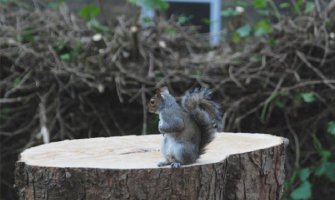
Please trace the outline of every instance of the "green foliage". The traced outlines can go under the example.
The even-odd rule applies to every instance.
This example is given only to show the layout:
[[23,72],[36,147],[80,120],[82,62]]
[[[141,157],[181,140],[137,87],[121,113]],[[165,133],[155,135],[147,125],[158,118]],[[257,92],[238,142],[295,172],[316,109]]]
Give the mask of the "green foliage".
[[335,182],[335,162],[325,162],[321,163],[316,169],[315,174],[317,176],[321,176],[323,175],[327,177],[330,181]]
[[193,16],[189,16],[182,15],[178,16],[177,21],[177,23],[180,25],[184,25],[190,21],[192,17]]
[[303,168],[299,169],[299,168],[294,171],[292,176],[288,184],[291,185],[298,176],[300,183],[290,194],[290,199],[295,200],[306,199],[310,199],[312,196],[312,188],[311,184],[308,180],[311,174],[311,172],[309,168]]
[[229,17],[238,15],[240,12],[236,11],[237,10],[230,8],[228,8],[221,11],[221,16],[225,17]]
[[282,101],[278,99],[277,98],[274,102],[276,107],[277,106],[279,108],[284,108],[285,106],[285,102]]
[[91,19],[91,20],[87,22],[88,27],[96,31],[97,32],[105,32],[109,31],[109,28],[106,26],[102,25],[99,21],[95,19]]
[[149,8],[161,10],[166,10],[169,6],[169,5],[166,1],[162,0],[128,0],[129,2],[133,4],[137,4],[142,5]]
[[55,0],[57,1],[52,1],[48,3],[48,7],[52,9],[56,9],[60,7],[59,6],[65,2],[65,0]]
[[245,25],[237,29],[236,31],[241,38],[250,36],[251,30],[251,26],[248,24]]
[[212,22],[207,18],[204,18],[200,21],[206,25],[208,25]]
[[98,6],[92,5],[86,5],[82,7],[79,12],[79,16],[88,21],[94,19],[100,15],[100,8]]
[[240,6],[244,8],[247,7],[248,4],[247,1],[243,0],[235,0],[234,2],[236,6]]
[[[230,17],[233,21],[235,17],[239,25],[233,28],[235,29],[230,31],[232,41],[236,43],[250,39],[254,37],[268,37],[272,30],[272,24],[282,19],[283,17],[280,11],[285,9],[285,12],[290,11],[289,15],[299,15],[311,12],[315,9],[315,5],[314,1],[310,0],[309,1],[301,0],[292,1],[288,2],[278,3],[272,0],[253,0],[250,5],[244,1],[235,1],[233,7],[224,8],[221,12],[221,16],[226,17]],[[244,12],[244,8],[245,9],[250,7],[258,14],[260,18],[258,22],[253,22],[249,20],[248,12]],[[273,38],[268,38],[269,45],[273,46],[277,44]],[[243,11],[239,11],[239,7],[243,7]],[[241,25],[241,20],[245,23]]]
[[279,7],[283,9],[285,8],[289,8],[290,6],[290,4],[286,2],[282,3],[281,4],[280,2]]
[[313,92],[307,92],[299,94],[301,95],[301,97],[305,103],[313,103],[315,100],[315,96]]
[[[294,188],[291,192],[288,199],[294,200],[307,199],[312,199],[312,185],[309,180],[313,176],[317,178],[324,176],[332,182],[335,182],[335,162],[331,160],[334,155],[334,151],[325,149],[323,148],[321,143],[315,135],[313,135],[313,142],[317,152],[321,160],[308,168],[296,168],[293,172],[291,177],[286,183],[286,190]],[[335,121],[330,121],[327,125],[327,132],[332,135],[335,131]],[[299,183],[298,185],[294,187],[294,183]]]
[[266,8],[268,0],[253,0],[252,4],[255,9],[262,9]]
[[69,47],[68,44],[67,44],[63,42],[59,42],[54,48],[55,50],[58,54],[60,59],[64,61],[69,61],[73,59],[80,53],[82,48],[82,44],[78,41],[78,43],[77,41],[73,47]]
[[28,29],[25,30],[20,34],[16,36],[17,41],[24,43],[28,42],[32,42],[34,39],[34,35],[32,30]]
[[71,57],[70,53],[65,53],[60,55],[60,59],[64,61],[68,61],[72,58]]
[[314,10],[315,6],[313,2],[307,2],[305,6],[305,8],[304,12],[307,13],[308,13]]
[[327,132],[332,135],[335,136],[335,121],[330,121],[327,125]]
[[164,31],[168,36],[168,37],[172,39],[176,38],[177,33],[177,29],[173,27],[168,27],[164,29]]
[[151,23],[153,20],[154,19],[147,17],[145,17],[142,19],[144,23]]
[[[94,30],[97,32],[105,32],[109,31],[108,27],[107,27],[103,25],[96,19],[100,14],[100,12],[101,12],[99,7],[94,5],[85,5],[80,9],[79,14],[80,17],[87,21],[87,26],[93,30]],[[67,56],[66,57],[67,59]]]
[[[330,161],[330,160],[332,156],[332,152],[328,150],[321,150],[319,153],[321,157],[321,163],[316,167],[315,171],[315,175],[318,177],[323,176],[327,177],[330,181],[335,182],[335,162]],[[329,130],[329,125],[334,126],[334,127],[331,127],[331,131],[335,131],[335,123],[334,121],[332,121],[328,123],[328,127],[327,131],[330,133],[331,133]]]
[[297,173],[301,181],[308,181],[308,179],[310,175],[311,171],[310,173],[310,169],[306,168],[305,168],[298,170],[298,171]]
[[304,199],[310,199],[312,195],[311,189],[311,185],[309,181],[304,181],[291,193],[290,197],[295,200]]
[[[313,133],[309,133],[312,139],[311,149],[308,151],[314,152],[315,161],[304,167],[300,167],[299,159],[295,164],[295,168],[288,178],[285,184],[285,188],[286,194],[283,199],[288,200],[293,200],[312,199],[314,195],[312,188],[315,187],[312,183],[317,179],[322,177],[327,179],[331,182],[335,182],[335,161],[334,163],[335,153],[333,149],[325,147],[322,140],[318,138],[324,137],[319,134]],[[267,99],[260,114],[261,121],[264,122],[270,117],[273,107],[284,112],[287,112],[285,110],[292,106],[305,108],[308,106],[314,106],[317,102],[317,93],[313,91],[308,91],[304,92],[298,91],[293,93],[278,93],[271,96]],[[335,136],[335,120],[330,120],[324,128],[324,134]],[[327,141],[335,143],[335,139],[332,141]]]
[[255,29],[255,33],[254,33],[256,37],[260,36],[270,33],[272,29],[270,22],[264,19],[261,20],[256,24]]
[[13,87],[17,87],[19,84],[20,86],[20,84],[22,80],[22,78],[20,77],[16,77],[13,82]]
[[304,0],[295,0],[297,1],[293,1],[293,8],[294,12],[300,15],[301,15],[301,8],[304,2]]

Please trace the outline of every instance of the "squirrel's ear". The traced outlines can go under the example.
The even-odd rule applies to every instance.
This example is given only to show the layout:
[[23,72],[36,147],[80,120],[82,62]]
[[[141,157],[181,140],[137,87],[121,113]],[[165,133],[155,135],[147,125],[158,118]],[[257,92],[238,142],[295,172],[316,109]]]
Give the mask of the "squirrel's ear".
[[161,92],[160,88],[157,88],[155,92],[156,95],[160,95],[161,93]]
[[155,92],[155,95],[160,98],[161,98],[164,96],[160,93],[162,92],[160,88],[157,88]]

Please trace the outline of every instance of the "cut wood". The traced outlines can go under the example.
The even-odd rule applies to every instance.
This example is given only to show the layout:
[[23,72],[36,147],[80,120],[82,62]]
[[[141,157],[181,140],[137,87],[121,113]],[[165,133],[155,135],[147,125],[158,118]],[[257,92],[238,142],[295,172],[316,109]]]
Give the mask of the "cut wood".
[[284,178],[285,146],[287,140],[283,138],[264,134],[219,133],[212,143],[208,145],[207,150],[196,163],[177,169],[167,167],[161,168],[157,167],[157,163],[164,160],[159,151],[161,135],[139,136],[128,136],[71,140],[56,142],[31,148],[24,151],[16,165],[16,186],[20,199],[165,199],[268,199],[280,199],[282,193]]

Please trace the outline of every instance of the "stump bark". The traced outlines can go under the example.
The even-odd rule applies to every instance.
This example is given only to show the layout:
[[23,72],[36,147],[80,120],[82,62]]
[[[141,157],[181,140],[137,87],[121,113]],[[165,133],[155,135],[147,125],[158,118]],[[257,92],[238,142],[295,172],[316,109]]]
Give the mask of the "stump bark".
[[20,199],[153,199],[238,199],[272,200],[280,199],[285,175],[284,170],[286,139],[270,135],[260,134],[249,134],[219,133],[213,142],[208,146],[207,150],[195,164],[183,166],[177,170],[169,167],[157,168],[157,162],[164,160],[159,151],[161,135],[111,137],[61,141],[35,147],[25,150],[16,164],[15,176],[16,180],[16,188]]

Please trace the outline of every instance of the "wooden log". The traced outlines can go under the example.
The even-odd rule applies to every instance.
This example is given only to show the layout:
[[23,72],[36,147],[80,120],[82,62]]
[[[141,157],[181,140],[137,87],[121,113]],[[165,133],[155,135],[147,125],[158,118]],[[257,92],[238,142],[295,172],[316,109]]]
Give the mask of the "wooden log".
[[271,200],[280,199],[282,192],[284,179],[285,145],[287,140],[283,138],[264,134],[251,134],[219,133],[214,140],[207,148],[207,152],[195,163],[178,169],[167,167],[161,168],[157,167],[157,162],[164,160],[159,151],[161,135],[139,136],[129,136],[72,140],[61,141],[35,147],[25,150],[16,164],[16,186],[20,199],[156,199],[244,199]]

